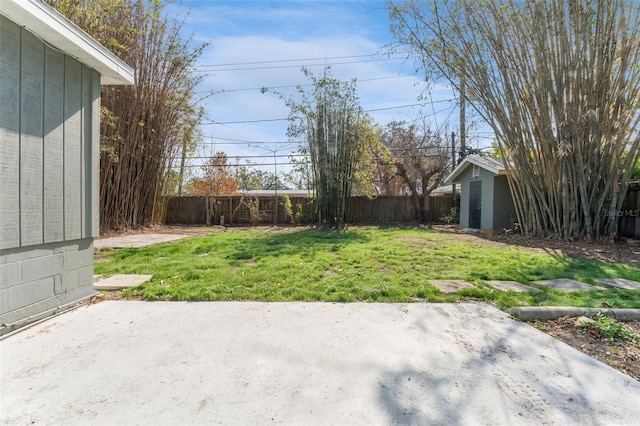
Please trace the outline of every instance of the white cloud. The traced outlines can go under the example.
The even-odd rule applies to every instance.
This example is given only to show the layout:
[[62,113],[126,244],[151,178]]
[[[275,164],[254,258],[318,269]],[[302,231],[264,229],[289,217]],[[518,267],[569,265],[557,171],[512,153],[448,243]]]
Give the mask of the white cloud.
[[[383,47],[393,39],[388,32],[384,2],[328,1],[300,2],[242,2],[192,1],[184,4],[193,8],[186,22],[185,32],[194,31],[197,39],[211,43],[198,63],[209,74],[200,86],[199,91],[217,93],[203,101],[211,121],[220,123],[284,118],[289,115],[283,100],[273,93],[260,93],[259,87],[281,87],[277,91],[286,96],[295,94],[294,85],[310,83],[300,70],[303,63],[315,73],[320,73],[325,64],[332,64],[332,76],[344,80],[356,78],[362,106],[366,110],[377,110],[370,113],[381,126],[393,120],[412,120],[422,111],[425,116],[433,112],[431,107],[384,109],[417,103],[424,86],[419,75],[413,75],[414,63],[397,55],[395,60],[388,60]],[[263,147],[273,148],[277,142],[287,141],[287,121],[268,121],[254,123],[205,125],[202,130],[207,142],[213,139],[220,143],[214,147],[205,146],[204,151],[221,150],[230,155],[269,155],[268,151],[245,145],[225,145],[225,139],[274,142]],[[452,98],[451,89],[440,84],[432,89],[432,99],[439,102],[432,107],[437,111],[455,105],[439,101]],[[442,125],[451,109],[438,114],[437,124]],[[451,127],[457,127],[457,110],[451,118]],[[250,62],[289,61],[255,64]],[[318,60],[299,61],[299,59],[322,58]],[[231,63],[236,65],[211,66]]]

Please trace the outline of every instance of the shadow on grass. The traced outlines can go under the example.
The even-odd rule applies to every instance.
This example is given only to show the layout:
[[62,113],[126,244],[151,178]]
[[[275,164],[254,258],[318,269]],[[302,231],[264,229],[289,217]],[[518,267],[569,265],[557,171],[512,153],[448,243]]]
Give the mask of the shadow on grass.
[[228,258],[232,260],[242,260],[272,258],[301,254],[309,256],[322,252],[336,252],[352,244],[366,243],[371,241],[371,237],[362,233],[346,230],[323,231],[306,229],[299,231],[284,233],[271,233],[259,235],[252,239],[243,241],[242,245],[229,253]]

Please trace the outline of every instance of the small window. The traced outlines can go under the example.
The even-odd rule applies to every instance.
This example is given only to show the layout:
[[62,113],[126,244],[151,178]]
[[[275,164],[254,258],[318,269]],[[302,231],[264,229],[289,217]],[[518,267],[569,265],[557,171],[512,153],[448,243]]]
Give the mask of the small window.
[[473,165],[472,174],[473,177],[478,177],[480,173],[480,167],[476,165]]

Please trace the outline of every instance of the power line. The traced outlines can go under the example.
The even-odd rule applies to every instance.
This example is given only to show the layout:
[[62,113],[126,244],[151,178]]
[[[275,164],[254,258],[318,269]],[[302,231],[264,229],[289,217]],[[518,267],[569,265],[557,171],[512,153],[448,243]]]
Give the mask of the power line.
[[[290,59],[275,60],[261,61],[243,62],[235,63],[211,64],[207,64],[199,65],[201,67],[219,67],[230,66],[249,65],[268,64],[272,63],[289,62],[313,61],[320,60],[344,59],[366,57],[371,57],[376,54],[363,54],[361,55],[333,56],[331,57],[304,58]],[[395,55],[407,53],[411,53],[411,51],[401,51],[392,53]]]
[[[274,155],[264,154],[266,155],[245,155],[227,156],[227,159],[237,159],[258,158],[273,159]],[[275,156],[277,158],[300,157],[305,157],[310,156],[307,154],[280,154]],[[204,159],[208,160],[217,157],[213,155],[211,156],[188,156],[184,158],[190,160],[197,159]],[[175,159],[178,160],[178,158]]]
[[[228,164],[224,166],[219,167],[257,167],[280,166],[303,165],[312,164],[309,162],[286,162],[280,163],[282,162],[275,163],[264,163],[256,164],[258,163],[246,164]],[[187,168],[201,168],[204,166],[202,165],[185,164],[184,167]],[[179,165],[174,165],[169,168],[172,169],[179,169],[182,167]]]
[[266,69],[278,69],[295,68],[306,67],[329,66],[362,63],[389,61],[398,60],[404,58],[388,58],[384,59],[375,59],[356,61],[349,61],[328,63],[310,64],[283,65],[277,66],[248,67],[244,68],[233,68],[211,69],[195,69],[194,72],[216,72],[239,71],[268,70]]
[[[270,89],[282,89],[286,88],[307,87],[313,86],[313,83],[306,84],[292,85],[272,86],[268,86],[247,88],[229,89],[222,89],[218,91],[198,91],[193,93],[199,94],[208,93],[218,94],[229,93],[243,91],[248,91]],[[356,79],[357,83],[363,82],[367,82],[383,80],[388,79],[394,79],[406,77],[413,77],[413,74],[400,74],[395,76],[379,77],[364,79]]]
[[301,141],[291,142],[217,142],[201,142],[197,145],[215,146],[217,145],[234,146],[257,145],[267,145],[282,144],[286,144],[290,145],[302,143]]
[[211,122],[201,123],[201,125],[217,125],[238,124],[254,123],[265,122],[286,121],[290,119],[286,118],[277,118],[275,119],[271,119],[249,120],[236,121],[222,122],[217,122],[213,121]]
[[[255,123],[264,122],[287,121],[290,119],[288,118],[277,118],[273,119],[246,120],[239,121],[219,122],[211,122],[201,123],[201,125],[217,125],[238,124]],[[418,106],[426,106],[431,103],[415,103],[413,104],[408,104],[404,105],[381,108],[365,110],[362,112],[372,112],[384,110],[397,109]],[[455,99],[446,99],[432,102],[435,103],[450,102]],[[445,111],[452,107],[448,107],[444,109],[433,113],[436,114]]]

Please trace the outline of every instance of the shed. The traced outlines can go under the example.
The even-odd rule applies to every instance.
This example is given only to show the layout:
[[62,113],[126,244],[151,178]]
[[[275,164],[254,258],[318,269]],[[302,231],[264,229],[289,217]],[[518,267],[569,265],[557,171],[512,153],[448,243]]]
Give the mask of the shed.
[[1,0],[0,6],[0,335],[28,322],[36,320],[90,296],[93,292],[93,239],[99,234],[99,176],[100,84],[133,85],[133,70],[110,52],[52,8],[37,0]]
[[444,184],[451,184],[455,183],[461,185],[460,212],[460,226],[466,228],[497,231],[512,228],[517,219],[513,200],[507,180],[505,165],[502,158],[473,156],[469,156],[464,158],[446,179]]

